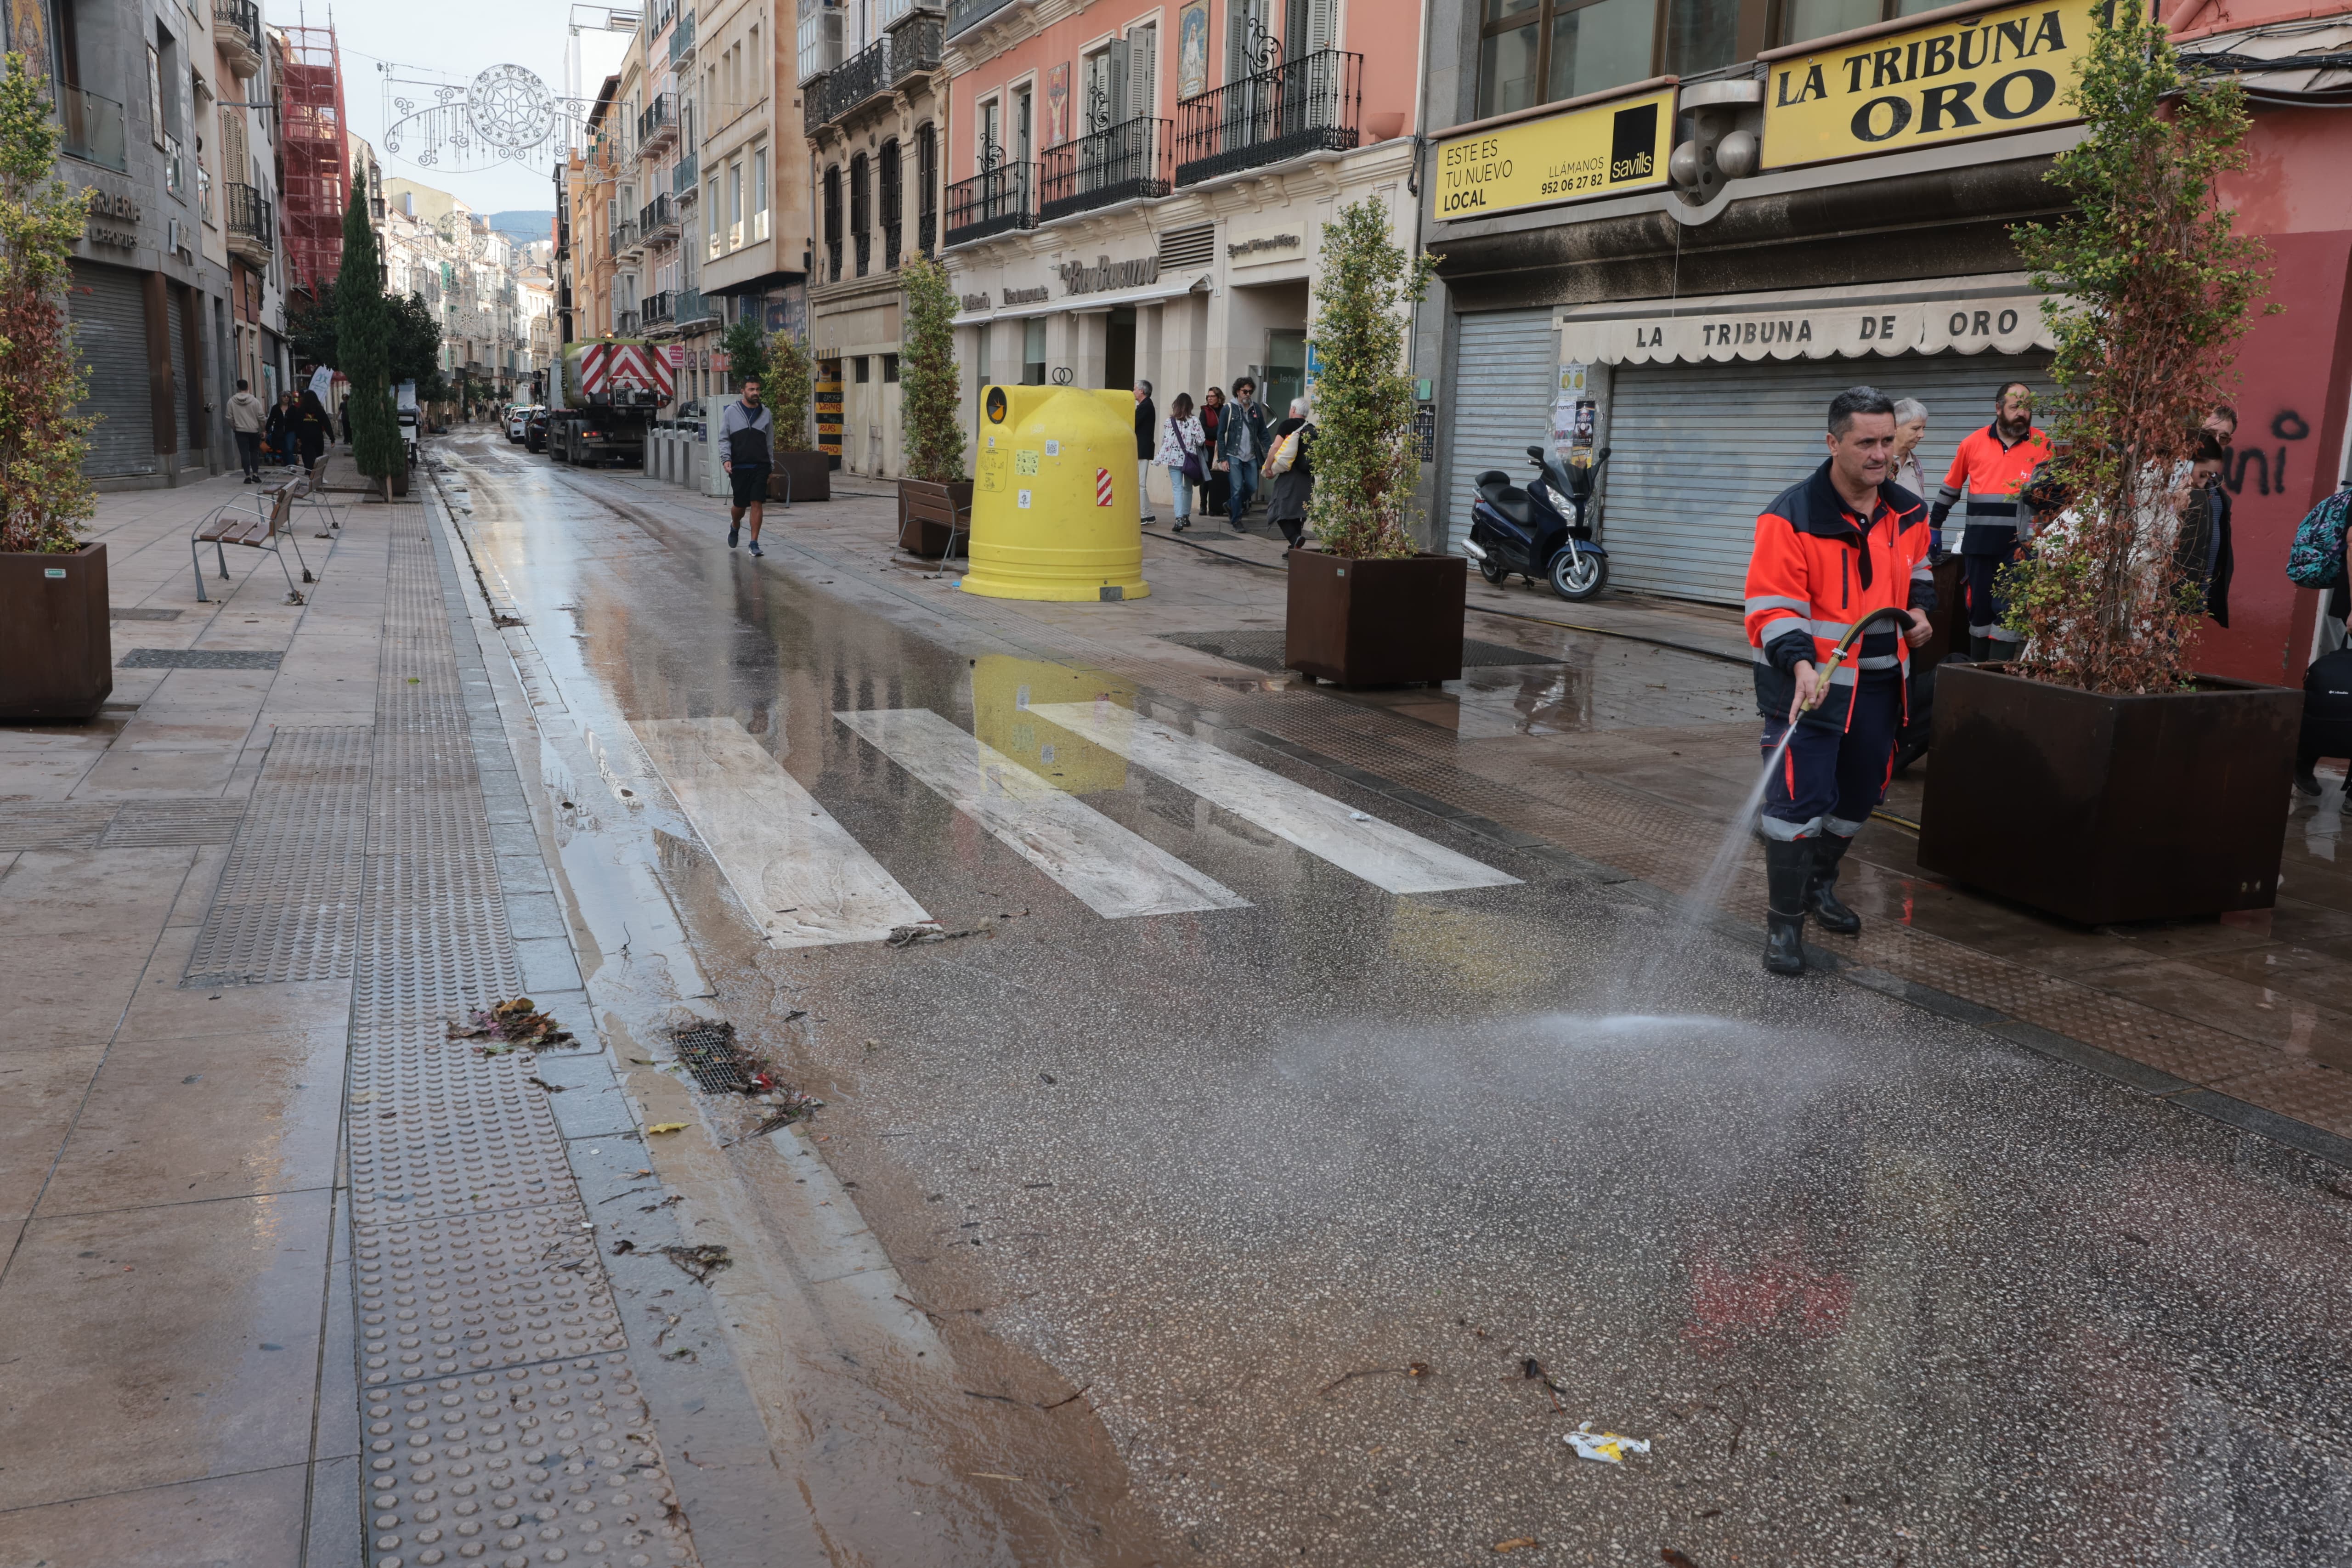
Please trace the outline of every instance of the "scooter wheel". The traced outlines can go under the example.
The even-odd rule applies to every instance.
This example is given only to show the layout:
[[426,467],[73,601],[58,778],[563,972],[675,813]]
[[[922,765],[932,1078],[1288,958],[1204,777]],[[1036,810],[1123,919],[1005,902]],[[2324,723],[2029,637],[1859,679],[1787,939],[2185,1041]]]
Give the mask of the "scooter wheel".
[[1563,548],[1551,561],[1549,575],[1551,586],[1559,596],[1574,603],[1592,598],[1606,584],[1608,572],[1607,557],[1587,552],[1579,552],[1572,555]]
[[1507,571],[1490,558],[1479,562],[1479,570],[1486,581],[1492,584],[1501,584],[1508,575]]

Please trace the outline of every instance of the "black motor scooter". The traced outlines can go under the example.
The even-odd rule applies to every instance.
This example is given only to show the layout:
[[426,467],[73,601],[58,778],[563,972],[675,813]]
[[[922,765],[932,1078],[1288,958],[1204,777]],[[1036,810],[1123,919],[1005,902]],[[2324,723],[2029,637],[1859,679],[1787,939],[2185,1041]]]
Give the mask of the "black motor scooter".
[[1539,445],[1526,448],[1538,471],[1523,490],[1504,471],[1489,469],[1477,475],[1470,532],[1465,547],[1488,582],[1499,584],[1511,574],[1549,581],[1556,593],[1571,602],[1591,598],[1605,584],[1608,574],[1607,552],[1594,540],[1587,517],[1600,470],[1611,454],[1604,447],[1590,466],[1570,466],[1547,455]]

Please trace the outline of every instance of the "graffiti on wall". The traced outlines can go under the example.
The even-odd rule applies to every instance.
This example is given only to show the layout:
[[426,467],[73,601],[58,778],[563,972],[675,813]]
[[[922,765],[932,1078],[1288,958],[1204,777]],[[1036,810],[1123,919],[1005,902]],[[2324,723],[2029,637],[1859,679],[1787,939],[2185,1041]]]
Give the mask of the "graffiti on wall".
[[2231,453],[2224,476],[2225,484],[2233,495],[2244,493],[2251,479],[2256,496],[2284,495],[2289,486],[2290,449],[2310,437],[2312,431],[2306,420],[2294,409],[2279,411],[2269,422],[2268,433],[2277,445],[2268,448],[2253,444],[2235,445]]

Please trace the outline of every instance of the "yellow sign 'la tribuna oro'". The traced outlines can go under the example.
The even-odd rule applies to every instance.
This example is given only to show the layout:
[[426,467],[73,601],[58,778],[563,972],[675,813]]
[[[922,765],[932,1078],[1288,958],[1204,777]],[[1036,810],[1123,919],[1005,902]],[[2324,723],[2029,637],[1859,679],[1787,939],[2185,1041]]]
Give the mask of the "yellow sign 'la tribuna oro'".
[[1591,198],[1664,184],[1675,118],[1675,90],[1668,89],[1517,122],[1439,143],[1438,219],[1452,220],[1491,216],[1502,211]]
[[2081,117],[2074,89],[2104,0],[2042,0],[1873,37],[1816,52],[1785,55],[1769,61],[1761,164],[1774,168],[1877,153],[2064,122]]

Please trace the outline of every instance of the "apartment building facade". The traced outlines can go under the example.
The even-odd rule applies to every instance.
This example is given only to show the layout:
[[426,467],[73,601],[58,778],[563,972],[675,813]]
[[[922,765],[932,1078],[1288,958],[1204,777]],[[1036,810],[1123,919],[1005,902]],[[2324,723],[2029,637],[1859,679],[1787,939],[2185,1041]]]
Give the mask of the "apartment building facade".
[[[701,184],[698,226],[687,234],[686,244],[700,246],[700,289],[720,330],[749,321],[764,331],[805,331],[809,187],[793,37],[782,12],[766,0],[724,0],[704,5],[696,19],[701,142],[698,154]],[[721,353],[713,352],[704,397],[722,396],[735,385]]]
[[711,353],[717,331],[717,306],[701,293],[703,255],[691,241],[701,208],[700,153],[704,118],[696,12],[666,0],[645,13],[632,52],[642,57],[645,89],[635,107],[640,262],[644,282],[636,326],[642,335],[668,346],[678,404],[708,398],[712,382]]
[[1059,382],[1115,388],[1148,378],[1161,399],[1252,375],[1276,408],[1306,391],[1321,227],[1338,207],[1369,196],[1390,210],[1392,231],[1410,250],[1417,242],[1420,213],[1412,195],[1423,7],[1405,0],[950,0],[944,27],[950,103],[943,251],[961,300],[958,345],[968,384]]
[[803,7],[798,50],[803,114],[813,195],[814,257],[808,289],[808,339],[826,399],[819,445],[850,473],[877,478],[898,478],[904,470],[898,373],[901,313],[898,268],[909,256],[938,256],[947,97],[941,51],[944,12],[907,0],[880,0],[853,7]]

